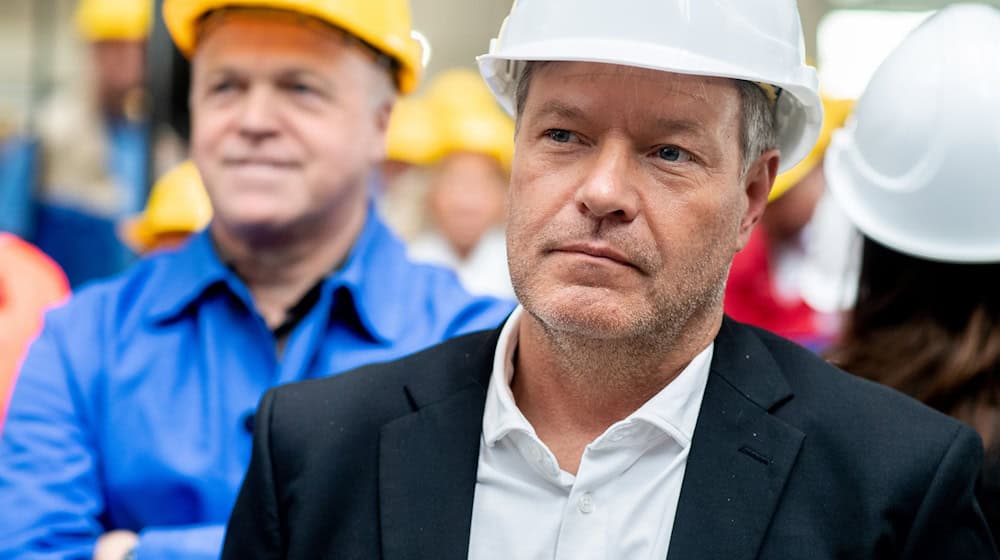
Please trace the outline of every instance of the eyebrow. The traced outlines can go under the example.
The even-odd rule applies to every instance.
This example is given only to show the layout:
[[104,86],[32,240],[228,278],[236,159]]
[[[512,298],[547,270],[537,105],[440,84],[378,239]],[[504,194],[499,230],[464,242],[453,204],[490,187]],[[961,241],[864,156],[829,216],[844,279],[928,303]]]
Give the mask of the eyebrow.
[[652,123],[658,132],[665,134],[675,134],[679,133],[686,134],[697,134],[704,131],[704,127],[697,122],[693,120],[681,118],[657,118]]
[[568,120],[578,120],[587,118],[586,113],[581,109],[558,100],[553,99],[545,102],[534,114],[534,118],[558,117]]
[[[534,118],[558,117],[567,120],[589,120],[588,114],[582,108],[554,99],[545,102],[534,114]],[[652,124],[659,134],[698,134],[704,131],[704,127],[695,120],[684,118],[660,118],[653,119]]]
[[[264,74],[267,79],[285,80],[288,79],[301,79],[306,78],[323,82],[324,83],[331,83],[329,77],[320,72],[305,67],[290,65],[289,66],[276,68]],[[211,70],[205,75],[211,78],[222,76],[234,76],[238,77],[253,73],[253,70],[232,65],[225,65]]]

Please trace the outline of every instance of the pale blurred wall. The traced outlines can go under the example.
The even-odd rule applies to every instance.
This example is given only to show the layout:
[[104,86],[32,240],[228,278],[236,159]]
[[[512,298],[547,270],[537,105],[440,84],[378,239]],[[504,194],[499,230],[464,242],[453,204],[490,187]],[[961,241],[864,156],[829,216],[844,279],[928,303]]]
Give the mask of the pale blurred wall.
[[81,46],[73,33],[72,16],[75,0],[0,0],[0,129],[5,122],[22,131],[26,125],[27,114],[33,98],[43,96],[56,84],[77,79],[81,71]]
[[415,28],[427,36],[432,46],[432,57],[427,71],[431,75],[443,69],[456,66],[475,67],[475,57],[487,51],[490,38],[494,37],[511,5],[511,0],[411,0]]

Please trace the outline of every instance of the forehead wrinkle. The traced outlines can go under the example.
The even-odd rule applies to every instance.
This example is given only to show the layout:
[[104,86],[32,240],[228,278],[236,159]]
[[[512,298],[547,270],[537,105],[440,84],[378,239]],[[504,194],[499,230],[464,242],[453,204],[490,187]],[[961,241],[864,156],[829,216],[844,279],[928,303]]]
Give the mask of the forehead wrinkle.
[[658,90],[691,97],[700,101],[711,101],[710,86],[724,86],[735,88],[735,83],[733,79],[710,76],[702,76],[606,63],[586,62],[566,62],[558,61],[545,64],[537,71],[538,75],[562,69],[560,80],[582,79],[589,82],[593,82],[604,76],[612,76],[623,86],[630,81],[634,91],[638,91],[639,82],[653,82]]
[[[689,111],[677,116],[650,116],[643,108],[641,104],[633,103],[634,108],[626,118],[625,122],[619,123],[622,127],[632,129],[653,129],[657,134],[670,135],[676,134],[701,135],[707,128],[707,124]],[[601,120],[602,115],[612,116],[615,111],[602,111],[580,104],[578,100],[569,101],[565,97],[551,97],[542,101],[540,107],[532,112],[534,118],[544,118],[552,116],[576,122],[586,120]],[[710,102],[703,87],[696,92],[680,91],[670,93],[683,93],[701,102]],[[639,90],[640,84],[634,81],[631,88],[633,99],[638,99],[643,95]],[[594,76],[590,74],[577,74],[577,76]],[[598,98],[590,103],[601,103]]]

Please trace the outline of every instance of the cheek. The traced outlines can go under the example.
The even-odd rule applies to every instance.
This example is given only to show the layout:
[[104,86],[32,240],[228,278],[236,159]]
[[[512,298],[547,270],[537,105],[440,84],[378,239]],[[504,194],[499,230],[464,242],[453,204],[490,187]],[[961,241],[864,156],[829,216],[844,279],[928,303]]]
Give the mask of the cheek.
[[360,161],[368,161],[368,155],[375,140],[371,122],[354,115],[343,117],[335,116],[297,115],[289,128],[289,133],[297,144],[310,155],[313,162],[328,173],[335,169],[350,168],[352,163]]
[[570,170],[549,165],[541,158],[531,158],[530,156],[523,159],[532,162],[513,167],[511,172],[508,192],[505,197],[510,218],[527,215],[542,215],[552,218],[562,207],[572,203],[574,181]]
[[735,246],[739,233],[739,219],[735,210],[720,201],[698,200],[685,200],[680,198],[668,197],[661,201],[646,204],[646,218],[664,261],[668,263],[678,258],[684,261],[702,261],[723,251],[728,252],[730,247]]
[[226,130],[228,118],[222,110],[208,111],[200,111],[192,108],[191,150],[193,154],[211,154],[222,149],[222,140]]

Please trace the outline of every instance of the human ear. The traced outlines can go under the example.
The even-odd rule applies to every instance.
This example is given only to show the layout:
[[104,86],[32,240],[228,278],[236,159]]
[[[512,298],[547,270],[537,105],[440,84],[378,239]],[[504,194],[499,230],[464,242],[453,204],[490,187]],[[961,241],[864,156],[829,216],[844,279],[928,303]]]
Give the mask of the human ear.
[[767,206],[769,194],[776,176],[780,158],[780,152],[776,149],[772,149],[765,152],[754,161],[743,178],[742,185],[747,202],[747,206],[740,224],[739,235],[740,249],[746,245],[753,229],[760,220]]

